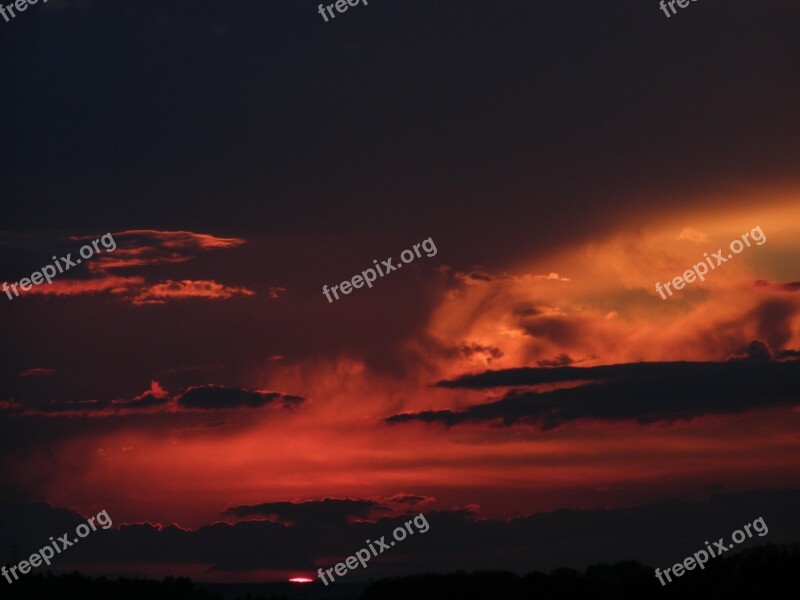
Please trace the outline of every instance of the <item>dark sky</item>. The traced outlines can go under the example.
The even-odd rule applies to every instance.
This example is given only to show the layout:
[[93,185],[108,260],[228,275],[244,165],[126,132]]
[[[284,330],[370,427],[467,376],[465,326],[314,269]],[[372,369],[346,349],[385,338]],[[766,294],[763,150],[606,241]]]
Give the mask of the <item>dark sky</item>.
[[395,230],[401,244],[411,232],[448,228],[439,238],[481,237],[489,226],[503,230],[506,244],[474,243],[467,259],[485,262],[488,247],[494,261],[531,247],[531,203],[537,220],[562,224],[537,233],[543,245],[588,231],[624,210],[644,211],[641,193],[657,194],[794,177],[800,135],[796,113],[800,66],[797,6],[791,1],[696,3],[669,19],[651,2],[440,2],[375,0],[325,24],[313,3],[269,0],[254,2],[54,2],[33,7],[2,28],[3,160],[4,229],[91,232],[124,222],[128,228],[148,228],[156,220],[163,229],[215,230],[243,235],[375,235]]

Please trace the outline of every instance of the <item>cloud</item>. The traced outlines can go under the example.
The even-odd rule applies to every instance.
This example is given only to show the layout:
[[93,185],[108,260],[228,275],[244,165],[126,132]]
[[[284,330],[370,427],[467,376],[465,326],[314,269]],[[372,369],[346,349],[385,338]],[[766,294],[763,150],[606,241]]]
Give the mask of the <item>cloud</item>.
[[477,343],[465,344],[460,345],[459,350],[465,357],[469,358],[474,356],[482,358],[487,364],[491,364],[492,360],[501,358],[503,356],[503,352],[498,348],[490,345],[482,345]]
[[800,361],[777,362],[770,360],[769,350],[762,342],[750,344],[746,358],[717,363],[672,362],[668,363],[634,363],[593,367],[518,368],[463,376],[454,380],[438,382],[439,387],[477,389],[504,387],[530,386],[548,383],[587,382],[575,387],[541,392],[526,390],[510,390],[500,400],[459,410],[445,410],[400,414],[388,418],[387,422],[395,424],[416,421],[454,425],[472,422],[484,422],[502,425],[529,424],[546,431],[577,420],[620,421],[634,420],[641,424],[691,419],[708,414],[731,414],[757,409],[800,405]]
[[477,285],[494,281],[503,278],[503,276],[496,276],[480,269],[474,269],[467,272],[458,272],[453,274],[453,277],[468,285]]
[[105,275],[89,279],[57,279],[50,283],[31,287],[29,291],[22,293],[28,295],[73,296],[98,293],[127,294],[132,290],[144,284],[146,280],[142,277],[127,277]]
[[77,416],[102,417],[165,412],[219,410],[233,410],[241,408],[262,408],[268,406],[290,407],[305,402],[305,397],[269,391],[255,391],[237,387],[227,387],[210,384],[190,387],[182,393],[174,396],[170,395],[157,381],[152,381],[150,389],[131,399],[56,401],[29,403],[21,402],[17,400],[0,403],[0,412],[8,415],[45,416]]
[[166,404],[171,400],[169,394],[158,382],[154,380],[151,383],[151,389],[135,397],[129,402],[125,403],[125,408],[147,408],[157,406],[162,406]]
[[525,332],[529,335],[535,338],[542,338],[560,346],[573,345],[581,339],[583,331],[581,327],[581,319],[571,318],[563,316],[550,316],[540,315],[527,320],[522,325]]
[[[88,266],[89,277],[75,278],[57,277],[52,283],[35,286],[21,294],[60,296],[72,296],[101,293],[115,294],[134,304],[162,304],[168,301],[188,298],[227,299],[237,296],[250,296],[256,293],[246,287],[226,286],[213,280],[198,280],[186,279],[178,281],[170,279],[151,284],[142,276],[119,276],[109,273],[116,269],[142,268],[157,265],[183,263],[194,259],[208,251],[234,248],[245,243],[243,239],[218,237],[213,235],[182,231],[128,230],[112,234],[116,247],[113,252],[101,251],[84,263]],[[95,240],[97,236],[70,236],[71,241]],[[277,297],[277,291],[286,291],[282,288],[270,288],[271,297]]]
[[398,505],[405,505],[416,506],[424,504],[428,504],[434,502],[436,498],[429,496],[424,496],[412,494],[404,494],[396,494],[387,499],[387,503]]
[[493,274],[486,271],[479,267],[476,267],[466,272],[457,272],[453,274],[454,279],[462,282],[468,285],[484,285],[502,281],[518,283],[528,283],[536,281],[554,281],[569,282],[571,279],[563,277],[556,272],[550,272],[544,275],[534,275],[529,273],[518,275],[513,275],[505,273],[499,274]]
[[30,368],[20,373],[19,376],[23,378],[28,377],[51,376],[56,374],[56,370],[49,368]]
[[134,304],[162,304],[169,300],[193,298],[201,298],[210,300],[227,299],[237,295],[252,296],[255,292],[243,287],[228,287],[211,280],[187,280],[177,281],[167,280],[163,282],[139,289],[136,294],[131,300]]
[[[118,248],[111,253],[101,254],[93,258],[89,264],[92,271],[102,271],[114,269],[184,262],[194,259],[202,253],[214,250],[235,248],[245,243],[245,239],[235,238],[223,238],[208,234],[196,233],[188,231],[165,231],[142,229],[144,230],[128,230],[112,234]],[[95,239],[95,235],[69,238],[78,241]]]
[[783,348],[793,337],[793,321],[798,312],[798,307],[791,301],[783,299],[769,299],[760,303],[751,310],[746,316],[748,320],[754,323],[756,334],[759,338],[764,339],[771,348]]
[[178,405],[187,409],[193,409],[212,410],[238,408],[258,408],[273,404],[286,406],[302,403],[305,399],[299,396],[282,394],[277,392],[253,391],[237,387],[229,387],[213,385],[191,387],[177,398]]
[[576,361],[566,354],[562,353],[553,359],[542,359],[537,361],[538,366],[543,367],[555,367],[568,366],[574,364]]
[[243,518],[257,516],[277,519],[282,522],[313,524],[345,523],[357,519],[367,519],[375,510],[390,510],[389,506],[378,503],[372,500],[327,498],[320,501],[288,502],[271,502],[254,505],[244,505],[228,508],[223,515]]
[[385,516],[387,512],[402,515],[412,508],[431,503],[435,501],[434,497],[414,494],[399,493],[387,498],[377,499],[326,498],[322,500],[315,500],[291,502],[270,502],[253,505],[242,505],[229,508],[223,512],[223,516],[233,516],[241,518],[261,517],[293,525],[298,524],[309,526],[325,526],[335,523],[343,523],[367,520],[373,520],[378,516]]
[[773,354],[768,345],[760,340],[754,340],[749,344],[742,354],[734,355],[728,358],[729,360],[734,359],[769,360],[773,359]]
[[[501,568],[519,572],[567,567],[580,568],[593,563],[635,558],[650,565],[669,564],[705,539],[716,539],[763,515],[768,526],[770,543],[795,542],[800,536],[800,518],[796,509],[800,499],[800,490],[787,489],[721,494],[705,491],[699,500],[667,500],[629,508],[581,510],[559,510],[503,519],[482,518],[475,510],[459,509],[424,510],[428,531],[411,535],[368,564],[370,569],[351,574],[353,581],[431,570],[445,571]],[[297,520],[293,526],[267,520],[249,520],[233,524],[216,523],[190,529],[164,524],[123,524],[112,506],[104,506],[115,525],[110,530],[98,530],[73,547],[53,565],[84,570],[104,565],[116,573],[142,573],[166,564],[180,565],[180,572],[209,582],[225,572],[278,571],[316,573],[317,567],[329,567],[365,546],[365,540],[392,539],[392,531],[408,520],[408,516],[387,516],[368,522],[346,517],[366,511],[374,502],[365,499],[330,499],[308,502],[275,502],[229,509],[231,513],[272,511]],[[3,518],[0,522],[0,538],[18,546],[20,556],[28,556],[50,537],[73,531],[84,518],[74,511],[47,505],[0,502]],[[762,540],[757,537],[749,543],[756,544]]]
[[534,280],[558,281],[567,282],[571,281],[571,279],[560,276],[557,272],[551,272],[546,275],[540,275],[534,276]]
[[796,292],[800,291],[800,281],[792,281],[783,283],[779,282],[775,282],[763,279],[758,279],[753,282],[754,286],[758,288],[767,288],[779,291],[788,292]]
[[[646,226],[625,222],[595,237],[519,258],[516,263],[496,264],[490,268],[452,269],[442,272],[441,278],[446,290],[427,323],[429,361],[440,367],[439,378],[448,378],[476,367],[474,358],[447,354],[445,349],[464,341],[502,349],[503,357],[493,360],[491,367],[556,366],[546,361],[564,355],[590,365],[647,361],[718,360],[740,351],[751,339],[762,339],[777,353],[800,344],[800,300],[792,290],[798,289],[796,253],[784,251],[796,245],[800,210],[771,195],[763,195],[757,220],[749,209],[732,210],[724,220],[709,218],[708,209],[689,210]],[[750,248],[667,300],[662,300],[653,287],[656,281],[669,281],[703,258],[703,251],[723,247],[749,230],[758,221],[769,235],[770,243]],[[707,237],[714,243],[701,247],[692,241]],[[760,278],[769,271],[777,282],[773,283]],[[687,230],[684,224],[691,223],[698,229]],[[559,273],[549,279],[541,273]],[[676,241],[682,229],[684,240]]]
[[198,298],[210,300],[228,299],[237,296],[252,296],[256,292],[244,287],[226,286],[212,280],[185,280],[179,281],[167,280],[153,284],[147,284],[145,278],[136,276],[128,277],[115,276],[102,273],[100,275],[89,279],[73,279],[55,280],[51,283],[32,287],[26,294],[37,295],[72,296],[100,293],[109,293],[121,296],[125,300],[137,305],[150,304],[163,304],[169,300],[178,300],[190,298]]
[[678,240],[684,240],[693,242],[697,244],[711,244],[710,240],[706,234],[690,227],[685,227],[680,233],[677,237]]

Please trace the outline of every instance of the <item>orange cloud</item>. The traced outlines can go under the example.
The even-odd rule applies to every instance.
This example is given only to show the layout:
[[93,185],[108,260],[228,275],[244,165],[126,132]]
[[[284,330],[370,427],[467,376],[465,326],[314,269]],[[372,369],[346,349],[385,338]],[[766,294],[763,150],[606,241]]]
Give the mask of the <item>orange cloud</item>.
[[[233,248],[244,244],[245,240],[238,238],[223,238],[211,235],[184,231],[128,230],[113,234],[118,248],[112,253],[99,256],[88,265],[93,272],[112,269],[185,262],[194,259],[201,253],[212,250]],[[90,238],[78,237],[71,239],[81,240]]]
[[[771,202],[763,198],[751,203],[759,209],[726,213],[722,220],[715,214],[679,215],[668,221],[633,228],[625,224],[605,237],[507,267],[500,276],[481,269],[452,275],[449,291],[430,319],[427,333],[436,344],[426,352],[428,362],[442,365],[452,376],[487,365],[481,356],[463,354],[456,360],[437,358],[443,348],[457,348],[464,344],[497,349],[502,356],[493,357],[493,368],[550,364],[561,356],[590,364],[671,360],[721,360],[730,355],[740,354],[753,339],[764,340],[776,354],[800,347],[800,297],[796,294],[800,255],[797,250],[800,233],[800,206],[788,204],[780,196]],[[750,247],[707,274],[705,282],[694,282],[664,301],[656,292],[655,283],[672,279],[720,247],[727,253],[728,244],[759,225],[768,241]],[[675,224],[679,221],[696,223],[703,231]],[[545,278],[536,273],[551,272]]]
[[213,300],[227,299],[237,295],[250,296],[256,294],[252,290],[242,287],[229,287],[210,280],[188,280],[176,281],[169,280],[141,289],[132,299],[133,304],[162,304],[168,300],[194,298],[201,298]]
[[[245,240],[238,238],[226,238],[186,231],[128,230],[113,234],[116,247],[115,251],[98,254],[86,263],[92,277],[85,279],[56,278],[51,284],[35,286],[25,293],[35,295],[72,296],[85,294],[106,293],[116,294],[135,304],[161,304],[167,301],[187,298],[226,299],[239,295],[249,296],[256,293],[244,287],[226,286],[211,280],[168,280],[150,284],[141,276],[117,276],[109,274],[109,270],[188,262],[206,251],[233,248],[244,244]],[[275,299],[284,288],[272,287],[269,295]],[[79,241],[93,239],[94,236],[75,236],[68,239]]]
[[100,278],[86,279],[55,279],[52,283],[35,286],[23,294],[40,295],[71,296],[77,295],[100,293],[125,294],[132,289],[145,283],[145,279],[141,277],[130,277],[104,276]]
[[158,381],[152,380],[150,389],[130,399],[99,400],[95,399],[37,402],[21,402],[14,400],[0,401],[0,413],[5,413],[10,416],[85,417],[99,418],[103,417],[159,413],[166,414],[175,414],[179,412],[234,411],[238,409],[257,409],[264,408],[287,409],[297,407],[307,401],[305,397],[268,390],[252,390],[239,387],[230,387],[211,384],[191,386],[179,394],[171,395]]
[[706,234],[689,227],[685,227],[677,237],[678,240],[686,240],[694,242],[698,244],[709,244],[710,240]]

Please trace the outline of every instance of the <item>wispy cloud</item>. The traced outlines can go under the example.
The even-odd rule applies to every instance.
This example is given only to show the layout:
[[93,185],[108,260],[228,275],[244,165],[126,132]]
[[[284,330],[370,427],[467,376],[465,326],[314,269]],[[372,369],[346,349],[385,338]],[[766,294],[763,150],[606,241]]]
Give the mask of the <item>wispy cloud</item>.
[[[113,253],[99,256],[90,265],[90,269],[94,271],[186,262],[195,259],[201,254],[208,251],[230,249],[245,244],[245,240],[238,238],[223,238],[212,235],[185,231],[127,230],[113,234],[118,247]],[[82,236],[71,239],[79,240],[88,239]]]
[[[89,276],[82,278],[57,278],[51,284],[34,286],[24,294],[48,296],[76,296],[90,294],[109,293],[136,305],[151,304],[163,304],[169,301],[193,298],[212,300],[225,300],[237,296],[251,296],[256,293],[247,287],[226,285],[211,279],[168,279],[151,283],[144,275],[116,275],[111,272],[121,269],[143,269],[160,265],[174,265],[191,261],[210,251],[231,249],[245,244],[245,240],[240,238],[225,238],[212,235],[185,231],[164,231],[143,229],[124,231],[112,234],[117,245],[114,251],[96,255],[93,260],[87,262]],[[95,236],[71,236],[69,240],[75,242],[95,239]],[[273,287],[269,292],[274,299],[285,288]]]
[[128,294],[133,290],[145,284],[145,278],[136,276],[126,277],[105,275],[89,279],[55,279],[51,284],[35,286],[23,294],[28,295],[63,296],[72,296],[101,293],[122,294]]
[[56,374],[56,370],[49,368],[30,368],[20,373],[19,376],[24,378],[26,377],[30,377],[51,376]]
[[138,289],[136,295],[130,300],[135,304],[162,304],[169,300],[199,298],[211,300],[228,299],[235,296],[251,296],[255,294],[252,290],[242,287],[226,286],[211,280],[188,280],[176,281],[168,280],[163,282]]
[[268,408],[288,408],[302,404],[307,399],[301,396],[266,390],[250,390],[245,388],[210,384],[193,386],[178,394],[172,395],[157,381],[152,381],[150,389],[130,399],[89,399],[70,401],[27,402],[18,400],[7,400],[0,403],[0,412],[10,416],[48,416],[52,417],[67,416],[102,417],[165,412],[213,411]]

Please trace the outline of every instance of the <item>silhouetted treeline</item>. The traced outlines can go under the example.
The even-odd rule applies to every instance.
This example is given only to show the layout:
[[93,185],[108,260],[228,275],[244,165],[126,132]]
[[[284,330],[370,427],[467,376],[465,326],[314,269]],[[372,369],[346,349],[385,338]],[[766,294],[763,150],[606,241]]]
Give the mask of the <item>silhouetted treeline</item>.
[[[122,578],[112,580],[101,577],[92,579],[76,573],[58,576],[48,573],[47,575],[35,574],[24,576],[10,585],[4,580],[0,581],[1,589],[0,598],[11,600],[223,600],[222,596],[194,586],[190,579],[167,577],[162,581]],[[284,597],[256,597],[248,596],[237,600],[289,600]]]
[[656,579],[654,569],[633,561],[589,566],[584,573],[571,569],[558,569],[548,574],[533,572],[523,577],[505,571],[461,572],[446,575],[428,574],[380,580],[369,585],[360,600],[583,600],[617,600],[684,599],[688,597],[723,598],[727,600],[796,600],[800,587],[800,544],[788,546],[764,546],[743,551],[729,558],[719,557],[708,562],[704,570],[695,569],[663,586]]
[[[656,579],[653,568],[632,561],[590,566],[583,572],[562,568],[548,573],[533,572],[523,577],[506,571],[460,572],[445,575],[427,574],[379,580],[367,587],[359,600],[574,600],[648,600],[685,599],[689,597],[722,598],[726,600],[796,600],[800,587],[800,543],[788,546],[769,545],[745,550],[726,558],[720,557],[710,560],[704,570],[695,569],[663,586]],[[10,585],[0,580],[0,600],[224,600],[221,595],[194,585],[189,579],[168,577],[163,580],[87,578],[76,573],[58,576],[48,573],[27,575]],[[236,600],[289,600],[288,596],[248,596]],[[294,597],[310,597],[300,589]]]

